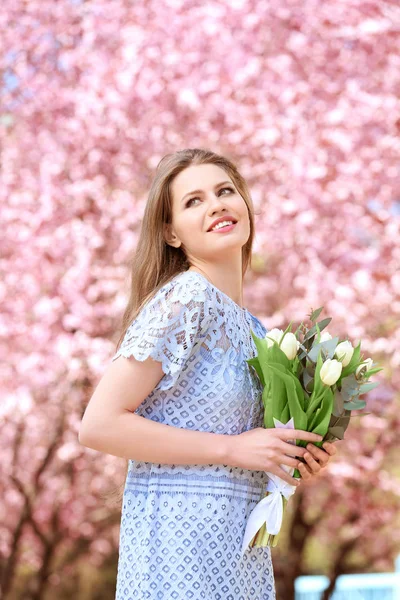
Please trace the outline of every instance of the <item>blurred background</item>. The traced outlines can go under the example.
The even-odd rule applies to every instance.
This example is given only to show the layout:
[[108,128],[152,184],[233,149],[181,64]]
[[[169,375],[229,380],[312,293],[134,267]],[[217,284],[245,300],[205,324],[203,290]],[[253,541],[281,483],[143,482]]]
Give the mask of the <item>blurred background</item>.
[[324,306],[321,317],[333,317],[329,331],[355,344],[362,340],[361,352],[385,368],[372,378],[381,384],[364,396],[368,404],[363,416],[355,416],[325,473],[300,487],[289,503],[285,529],[273,554],[278,599],[292,599],[294,580],[303,575],[327,575],[330,585],[323,597],[328,598],[339,576],[348,573],[392,573],[400,548],[400,467],[399,463],[400,391],[400,6],[396,0],[214,0],[57,0],[3,0],[0,10],[0,216],[1,220],[0,339],[0,597],[5,600],[113,600],[115,592],[120,514],[120,505],[103,496],[125,478],[125,461],[81,446],[76,436],[85,407],[114,352],[128,289],[127,258],[135,247],[153,171],[164,154],[188,147],[205,147],[233,159],[249,185],[257,213],[253,260],[245,280],[245,305],[269,327],[297,326],[314,309]]

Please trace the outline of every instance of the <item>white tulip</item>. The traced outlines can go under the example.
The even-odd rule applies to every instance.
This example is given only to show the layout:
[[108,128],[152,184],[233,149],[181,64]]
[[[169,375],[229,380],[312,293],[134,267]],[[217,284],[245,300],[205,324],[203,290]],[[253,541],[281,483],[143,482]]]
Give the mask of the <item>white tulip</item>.
[[289,360],[294,359],[297,354],[298,347],[297,342],[298,341],[294,333],[287,332],[282,341],[281,346],[280,344],[281,349],[285,354]]
[[323,364],[320,370],[320,375],[322,382],[326,385],[331,386],[337,382],[341,374],[342,370],[342,364],[340,361],[333,359],[327,359]]
[[362,377],[361,376],[363,375],[362,371],[367,371],[371,369],[373,365],[373,359],[369,358],[365,360],[357,367],[355,375],[357,379],[358,376]]
[[265,337],[265,338],[267,342],[267,346],[270,347],[274,344],[273,340],[274,340],[279,344],[280,341],[283,335],[283,330],[276,328],[271,329],[273,330],[268,331]]
[[326,331],[325,331],[321,333],[320,339],[320,343],[332,339],[332,336]]
[[354,352],[354,349],[350,341],[345,341],[338,344],[335,351],[335,355],[337,359],[341,361],[343,367],[346,367],[350,362]]

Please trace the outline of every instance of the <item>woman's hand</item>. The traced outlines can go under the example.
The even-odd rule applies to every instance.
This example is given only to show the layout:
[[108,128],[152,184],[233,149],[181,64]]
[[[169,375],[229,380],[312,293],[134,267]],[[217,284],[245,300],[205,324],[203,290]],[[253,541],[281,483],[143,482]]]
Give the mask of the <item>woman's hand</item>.
[[323,449],[311,444],[307,445],[304,457],[306,464],[300,462],[299,470],[302,480],[309,481],[314,476],[320,473],[327,465],[331,457],[336,454],[337,450],[334,444],[329,442],[324,442]]
[[227,436],[230,446],[228,454],[227,464],[245,469],[269,472],[278,476],[286,482],[292,485],[300,485],[299,479],[292,477],[281,465],[297,468],[301,464],[297,457],[303,457],[307,451],[306,448],[288,442],[298,439],[313,442],[322,441],[322,436],[306,431],[281,428],[265,428],[260,427],[235,435]]

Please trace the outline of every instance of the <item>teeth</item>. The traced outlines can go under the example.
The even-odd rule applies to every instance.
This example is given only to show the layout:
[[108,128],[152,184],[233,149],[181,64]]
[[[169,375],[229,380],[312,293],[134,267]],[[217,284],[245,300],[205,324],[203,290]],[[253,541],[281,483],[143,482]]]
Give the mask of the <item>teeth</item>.
[[221,228],[227,225],[233,224],[233,222],[231,221],[225,221],[218,223],[216,226],[211,229],[211,231]]

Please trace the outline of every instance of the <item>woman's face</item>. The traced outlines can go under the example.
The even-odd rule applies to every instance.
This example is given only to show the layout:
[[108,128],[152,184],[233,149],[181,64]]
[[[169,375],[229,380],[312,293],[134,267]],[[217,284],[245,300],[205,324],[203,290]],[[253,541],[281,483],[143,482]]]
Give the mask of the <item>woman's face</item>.
[[[213,164],[189,166],[176,176],[171,185],[172,198],[173,202],[172,211],[172,223],[171,232],[176,235],[168,238],[168,242],[178,248],[182,242],[189,259],[201,259],[208,262],[217,262],[217,257],[226,261],[236,249],[239,253],[248,240],[250,233],[250,222],[247,205],[228,175],[223,169]],[[233,218],[238,223],[229,231],[223,232],[208,231],[212,224],[219,217]]]

